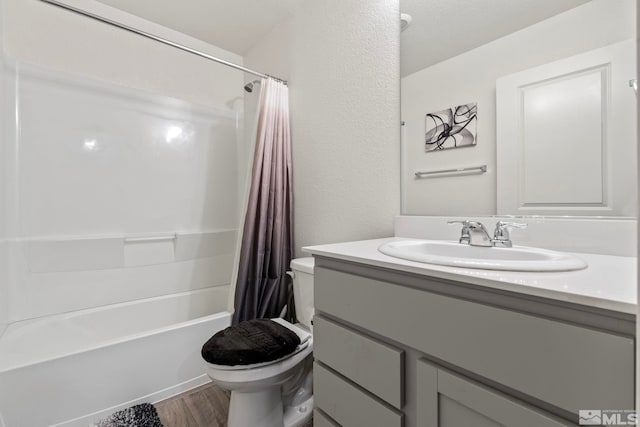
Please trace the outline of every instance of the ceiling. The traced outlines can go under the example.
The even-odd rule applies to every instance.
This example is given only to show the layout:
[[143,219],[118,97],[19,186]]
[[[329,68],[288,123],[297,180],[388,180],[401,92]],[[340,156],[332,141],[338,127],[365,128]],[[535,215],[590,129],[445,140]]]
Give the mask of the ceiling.
[[[400,0],[401,11],[412,16],[412,23],[402,34],[401,69],[404,76],[489,42],[569,9],[585,3],[590,0]],[[290,17],[301,2],[314,0],[100,0],[98,1],[186,34],[240,55],[244,54],[276,26]]]
[[412,18],[411,25],[401,34],[401,63],[402,77],[482,45],[557,14],[585,3],[590,0],[407,0],[400,0],[401,12],[410,14]]
[[292,16],[300,0],[98,0],[103,3],[204,41],[243,56],[253,45],[267,34],[279,23]]

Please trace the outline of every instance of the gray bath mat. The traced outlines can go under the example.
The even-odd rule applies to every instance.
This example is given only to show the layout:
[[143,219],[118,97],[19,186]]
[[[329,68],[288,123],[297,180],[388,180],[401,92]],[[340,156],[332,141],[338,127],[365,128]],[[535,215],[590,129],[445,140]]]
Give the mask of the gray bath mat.
[[143,403],[116,412],[95,424],[90,425],[89,427],[163,427],[163,425],[154,406],[149,403]]

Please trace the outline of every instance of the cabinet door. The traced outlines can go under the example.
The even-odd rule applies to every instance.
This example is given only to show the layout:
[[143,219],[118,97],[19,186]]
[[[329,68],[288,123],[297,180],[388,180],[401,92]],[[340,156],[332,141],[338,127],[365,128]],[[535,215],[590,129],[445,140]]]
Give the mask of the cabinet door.
[[418,369],[417,424],[422,427],[458,427],[463,426],[486,427],[545,427],[576,426],[567,422],[497,391],[481,385],[473,381],[447,371],[421,359],[418,363]]
[[322,412],[316,408],[315,410],[314,408],[313,422],[313,426],[316,427],[341,427],[333,421],[328,418],[330,417],[327,416]]

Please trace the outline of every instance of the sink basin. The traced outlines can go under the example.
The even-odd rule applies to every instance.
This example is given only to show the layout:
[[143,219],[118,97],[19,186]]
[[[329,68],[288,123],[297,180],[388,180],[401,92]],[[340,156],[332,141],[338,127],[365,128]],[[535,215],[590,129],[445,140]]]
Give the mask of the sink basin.
[[518,246],[511,248],[483,247],[466,245],[455,242],[429,240],[407,239],[382,244],[378,249],[383,254],[407,260],[439,265],[478,269],[537,272],[548,271],[570,271],[586,268],[587,264],[582,260],[572,255],[554,251],[530,247]]

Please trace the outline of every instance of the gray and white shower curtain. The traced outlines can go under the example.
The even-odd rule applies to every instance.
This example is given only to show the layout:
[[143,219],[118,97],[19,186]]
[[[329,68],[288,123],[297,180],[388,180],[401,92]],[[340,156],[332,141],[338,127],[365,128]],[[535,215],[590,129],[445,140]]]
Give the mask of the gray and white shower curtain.
[[292,223],[292,188],[291,143],[287,85],[272,79],[262,79],[262,89],[260,93],[256,142],[252,169],[251,184],[243,229],[235,293],[233,323],[256,318],[277,317],[287,303],[289,295],[286,272],[292,257],[293,236]]

